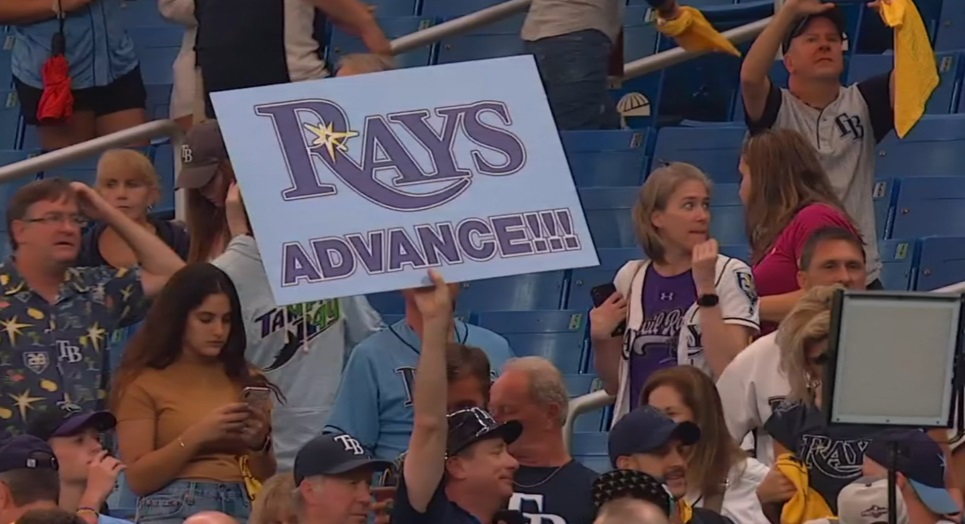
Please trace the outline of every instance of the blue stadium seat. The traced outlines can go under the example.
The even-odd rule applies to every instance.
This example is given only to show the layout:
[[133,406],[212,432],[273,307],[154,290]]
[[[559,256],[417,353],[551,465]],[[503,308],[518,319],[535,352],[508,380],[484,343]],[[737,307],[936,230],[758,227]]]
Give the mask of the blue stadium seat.
[[14,34],[8,34],[3,36],[3,44],[1,49],[0,47],[0,88],[7,89],[13,87],[12,79],[11,62],[12,51],[14,40]]
[[633,129],[650,129],[656,122],[659,117],[658,110],[660,106],[659,102],[662,91],[662,73],[660,71],[623,81],[621,87],[610,89],[610,95],[614,100],[626,126]]
[[566,307],[573,310],[589,310],[593,305],[590,293],[594,287],[605,284],[612,283],[618,270],[627,262],[631,260],[638,260],[644,258],[642,251],[638,246],[633,248],[605,248],[596,250],[601,264],[595,267],[587,268],[578,268],[572,270]]
[[[435,23],[434,19],[430,17],[407,16],[407,17],[378,18],[379,24],[389,39],[394,39],[429,27]],[[328,62],[334,66],[342,56],[352,53],[364,53],[368,51],[358,36],[347,34],[336,26],[331,31],[331,38],[328,48]],[[432,45],[424,47],[396,55],[395,59],[397,67],[413,67],[430,65],[432,57]]]
[[96,169],[100,155],[94,155],[62,166],[47,170],[42,174],[46,178],[59,177],[71,180],[79,181],[92,186],[96,183]]
[[600,131],[561,131],[560,135],[575,183],[579,187],[614,186],[632,186],[641,184],[646,164],[646,132],[627,130]]
[[916,266],[916,257],[918,253],[917,240],[879,240],[878,249],[882,260],[883,266],[880,278],[886,290],[910,290]]
[[[602,382],[595,375],[589,374],[566,374],[564,378],[570,397],[573,398],[587,394],[602,388]],[[603,425],[606,413],[606,409],[599,409],[578,416],[574,421],[573,430],[577,432],[598,432],[604,430]]]
[[[136,31],[130,31],[140,63],[142,78],[145,85],[173,85],[173,79],[172,64],[180,51],[183,35],[183,29],[177,26],[170,25],[163,27],[157,27],[141,28]],[[135,0],[140,2],[145,0]]]
[[745,243],[736,243],[734,244],[721,244],[719,250],[721,254],[736,258],[750,264],[751,254],[751,247]]
[[646,19],[650,8],[643,1],[638,5],[631,5],[626,8],[623,16],[624,62],[630,62],[653,54],[656,48],[657,37],[658,33],[653,22]]
[[748,242],[745,226],[745,210],[739,196],[739,184],[715,184],[710,209],[711,216],[710,235],[722,245],[740,245]]
[[[686,5],[702,9],[708,7],[714,7],[734,4],[733,0],[691,0]],[[645,0],[628,0],[628,6],[649,6]]]
[[129,28],[129,33],[136,33],[140,28],[174,26],[159,13],[158,2],[139,0],[128,0],[121,3],[125,27]]
[[655,148],[652,156],[654,168],[662,162],[685,162],[695,165],[703,171],[716,183],[739,183],[741,178],[738,168],[740,159],[740,154],[746,131],[743,126],[730,126],[726,127],[714,126],[699,127],[670,127],[661,129],[657,135]]
[[4,89],[0,91],[0,102],[2,102],[2,106],[0,106],[0,149],[18,149],[18,144],[21,131],[21,119],[19,99],[15,90],[11,89]]
[[508,34],[470,34],[442,40],[439,45],[437,63],[441,64],[527,54],[523,42],[518,34],[510,33]]
[[507,0],[461,0],[457,1],[447,0],[422,0],[421,15],[426,16],[449,17],[457,17],[496,5],[502,3]]
[[158,215],[165,218],[173,218],[175,210],[175,191],[174,187],[175,175],[175,162],[173,150],[170,143],[162,143],[152,147],[149,155],[153,162],[159,178],[161,195],[159,201],[153,211]]
[[904,139],[900,139],[892,132],[877,146],[878,156],[875,176],[882,178],[890,178],[928,176],[952,176],[965,174],[965,113],[951,115],[928,115],[922,118]]
[[[21,188],[37,178],[28,176],[15,179],[8,182],[0,183],[0,217],[4,217],[0,222],[0,232],[6,232],[7,224],[5,219],[7,206],[14,194]],[[29,151],[2,150],[0,153],[0,165],[7,165],[28,158],[38,153]],[[8,247],[8,243],[5,237],[0,239],[0,250],[4,249]]]
[[939,235],[948,236],[965,235],[965,177],[915,177],[901,180],[900,188],[891,235],[895,238],[912,238],[924,236]]
[[[769,75],[772,82],[779,87],[786,88],[788,85],[788,80],[789,74],[784,64],[783,60],[776,60],[773,64]],[[734,103],[731,120],[737,122],[744,122],[744,108],[743,101],[739,86],[734,98]]]
[[146,102],[148,119],[166,119],[170,118],[170,105],[172,90],[172,85],[168,84],[159,84],[157,85],[145,85],[146,94],[147,94]]
[[586,311],[495,311],[476,314],[476,324],[504,336],[509,342],[516,356],[540,356],[551,360],[562,373],[579,373],[582,362],[588,323]]
[[965,237],[933,237],[920,239],[920,251],[915,286],[914,290],[929,291],[965,280]]
[[[613,469],[609,460],[607,443],[608,433],[604,432],[575,432],[572,437],[571,446],[571,453],[574,458],[587,467],[599,473],[604,473]],[[586,416],[593,416],[589,412]]]
[[[936,61],[940,77],[940,84],[931,95],[925,113],[934,114],[946,114],[954,111],[952,105],[957,89],[957,82],[961,75],[962,67],[960,54],[953,52],[946,52],[936,54]],[[878,55],[853,55],[848,66],[847,85],[865,80],[873,76],[890,72],[894,66],[894,54],[882,54]]]
[[564,284],[564,271],[552,271],[472,281],[462,283],[462,289],[457,300],[460,307],[476,312],[489,311],[537,310],[560,309]]
[[376,9],[375,14],[380,17],[393,16],[409,16],[418,14],[420,0],[366,0],[367,4]]
[[936,51],[944,51],[965,49],[965,9],[963,9],[961,1],[951,0],[944,0],[940,17],[939,16],[940,24],[935,41],[935,47]]
[[596,248],[610,248],[629,247],[637,245],[631,214],[631,210],[636,201],[639,189],[636,185],[631,187],[583,188],[578,190],[584,213]]
[[897,202],[900,189],[900,180],[896,179],[877,179],[875,183],[873,191],[873,200],[875,213],[876,233],[878,239],[890,238],[895,209]]

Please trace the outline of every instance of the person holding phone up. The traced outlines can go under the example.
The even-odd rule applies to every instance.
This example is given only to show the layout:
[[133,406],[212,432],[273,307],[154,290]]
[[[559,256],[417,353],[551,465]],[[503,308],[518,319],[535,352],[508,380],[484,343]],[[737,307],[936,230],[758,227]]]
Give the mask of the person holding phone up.
[[126,475],[130,487],[138,496],[137,523],[179,524],[192,515],[207,511],[222,512],[245,524],[250,512],[250,492],[246,486],[249,476],[261,482],[275,473],[270,424],[271,394],[280,400],[280,391],[244,359],[246,341],[239,300],[232,281],[224,272],[209,263],[194,263],[176,273],[152,305],[144,324],[125,351],[112,392],[112,407],[116,416],[120,455],[127,465]]
[[638,405],[643,385],[655,370],[678,365],[694,365],[715,379],[736,355],[759,333],[758,298],[750,268],[743,261],[720,254],[718,242],[709,236],[711,183],[705,174],[691,164],[671,163],[655,170],[644,183],[633,211],[633,220],[646,260],[629,261],[617,272],[609,298],[601,299],[602,286],[594,289],[595,308],[590,311],[591,340],[595,366],[607,392],[616,396],[613,422]]

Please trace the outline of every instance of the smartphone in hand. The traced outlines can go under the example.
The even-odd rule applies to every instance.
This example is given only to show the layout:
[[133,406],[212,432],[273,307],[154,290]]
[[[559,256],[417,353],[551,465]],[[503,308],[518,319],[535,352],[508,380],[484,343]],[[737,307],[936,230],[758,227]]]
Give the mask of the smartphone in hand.
[[[617,292],[615,285],[612,283],[607,283],[593,287],[590,291],[591,298],[595,307],[599,307],[609,299],[613,294]],[[613,337],[622,337],[626,330],[626,320],[623,320],[616,328],[612,334]]]
[[268,410],[270,407],[271,398],[270,400],[271,393],[270,389],[266,387],[260,387],[251,386],[243,388],[242,392],[242,401],[246,403],[249,407],[253,409]]

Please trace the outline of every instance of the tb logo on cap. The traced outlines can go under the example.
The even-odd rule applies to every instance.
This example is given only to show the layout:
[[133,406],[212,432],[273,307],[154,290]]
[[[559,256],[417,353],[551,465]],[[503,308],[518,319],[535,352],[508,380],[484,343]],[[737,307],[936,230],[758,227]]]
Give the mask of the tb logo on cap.
[[193,152],[191,148],[187,145],[182,145],[181,147],[180,154],[182,163],[189,163],[193,161]]
[[339,435],[334,438],[334,440],[341,443],[344,447],[345,451],[351,452],[355,455],[364,455],[365,451],[363,447],[356,439],[349,435]]

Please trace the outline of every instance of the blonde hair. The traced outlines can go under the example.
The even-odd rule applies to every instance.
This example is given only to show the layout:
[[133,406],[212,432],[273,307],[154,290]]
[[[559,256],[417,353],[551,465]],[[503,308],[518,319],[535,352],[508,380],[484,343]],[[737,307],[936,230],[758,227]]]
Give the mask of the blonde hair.
[[701,429],[701,438],[692,448],[688,460],[687,476],[690,485],[697,488],[705,498],[722,493],[732,467],[745,461],[746,455],[735,440],[731,438],[724,417],[724,409],[714,381],[706,374],[697,368],[690,366],[677,366],[653,372],[643,387],[639,401],[641,405],[648,405],[650,396],[658,387],[665,386],[673,388],[693,414],[694,422]]
[[119,170],[129,173],[135,174],[140,181],[153,188],[159,188],[160,183],[158,174],[150,159],[139,151],[132,149],[109,149],[102,154],[97,165],[97,185],[99,186],[105,173],[110,171]]
[[701,170],[690,164],[673,161],[653,171],[647,178],[639,192],[637,200],[632,212],[632,216],[637,237],[640,244],[649,259],[655,262],[661,263],[665,261],[665,248],[662,243],[658,232],[652,222],[651,216],[656,211],[664,211],[672,195],[683,183],[691,181],[699,182],[707,188],[709,194],[712,189],[712,182]]
[[251,516],[249,520],[250,524],[272,524],[276,522],[294,522],[293,493],[296,489],[292,472],[275,474],[265,482],[252,504]]
[[812,380],[807,369],[807,350],[813,345],[827,340],[830,330],[832,301],[836,291],[844,288],[839,285],[818,286],[811,289],[801,298],[780,324],[775,338],[780,350],[780,369],[787,376],[791,391],[786,399],[790,402],[801,402],[809,406],[814,404]]
[[531,400],[541,407],[557,404],[560,408],[560,425],[564,424],[567,416],[569,396],[562,373],[552,362],[545,358],[536,356],[512,358],[504,364],[502,375],[512,370],[518,370],[527,376]]

